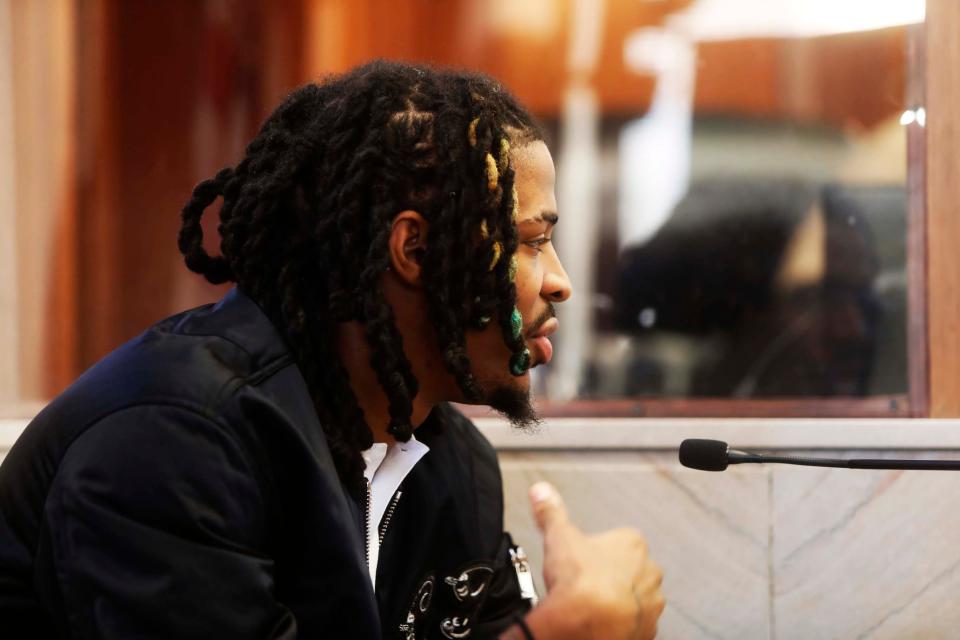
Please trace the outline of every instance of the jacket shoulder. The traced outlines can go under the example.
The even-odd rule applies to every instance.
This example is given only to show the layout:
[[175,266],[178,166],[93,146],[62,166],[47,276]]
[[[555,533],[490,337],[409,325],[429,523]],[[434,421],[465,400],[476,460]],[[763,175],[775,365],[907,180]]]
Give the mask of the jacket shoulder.
[[143,404],[174,404],[208,415],[216,415],[220,406],[238,388],[247,383],[255,383],[292,364],[293,360],[276,330],[256,304],[237,290],[233,290],[218,303],[201,306],[161,320],[137,337],[118,348],[89,369],[49,405],[41,415],[69,413],[71,424],[90,423],[99,417],[128,406]]

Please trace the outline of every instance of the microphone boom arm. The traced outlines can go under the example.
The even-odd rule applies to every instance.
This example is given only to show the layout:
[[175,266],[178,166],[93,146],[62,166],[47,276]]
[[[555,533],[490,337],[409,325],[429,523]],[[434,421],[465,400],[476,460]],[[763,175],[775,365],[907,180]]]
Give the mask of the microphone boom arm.
[[960,470],[960,460],[941,460],[919,459],[914,460],[892,459],[854,459],[820,458],[761,454],[732,449],[725,442],[706,439],[687,439],[682,442],[679,449],[679,460],[684,466],[705,471],[723,471],[731,464],[756,463],[775,463],[806,466],[855,469],[894,470]]

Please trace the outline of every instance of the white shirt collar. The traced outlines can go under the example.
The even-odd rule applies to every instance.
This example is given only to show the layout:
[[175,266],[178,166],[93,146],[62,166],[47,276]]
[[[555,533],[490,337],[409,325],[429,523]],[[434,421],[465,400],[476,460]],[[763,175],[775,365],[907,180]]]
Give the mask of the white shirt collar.
[[376,443],[369,449],[362,452],[366,467],[364,474],[370,485],[370,526],[368,532],[369,569],[372,581],[375,587],[376,574],[379,558],[379,526],[390,503],[402,482],[418,462],[430,450],[427,445],[419,441],[412,435],[408,442]]

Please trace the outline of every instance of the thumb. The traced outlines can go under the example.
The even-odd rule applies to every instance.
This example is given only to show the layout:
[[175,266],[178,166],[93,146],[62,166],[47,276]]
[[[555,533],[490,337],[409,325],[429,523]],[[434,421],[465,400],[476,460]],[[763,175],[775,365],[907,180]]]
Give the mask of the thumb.
[[533,516],[541,533],[545,533],[549,528],[568,521],[568,514],[563,500],[555,488],[547,482],[538,482],[530,488],[529,495]]

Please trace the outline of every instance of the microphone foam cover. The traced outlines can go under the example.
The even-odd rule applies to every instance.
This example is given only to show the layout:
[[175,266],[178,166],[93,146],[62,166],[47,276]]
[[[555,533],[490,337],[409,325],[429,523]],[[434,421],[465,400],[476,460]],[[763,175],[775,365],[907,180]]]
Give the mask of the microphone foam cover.
[[725,442],[707,439],[686,439],[681,444],[679,450],[679,460],[682,465],[691,468],[708,471],[724,471],[728,465],[728,446]]

